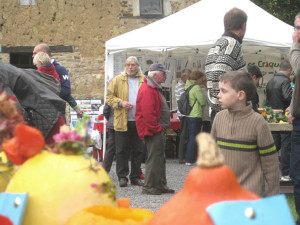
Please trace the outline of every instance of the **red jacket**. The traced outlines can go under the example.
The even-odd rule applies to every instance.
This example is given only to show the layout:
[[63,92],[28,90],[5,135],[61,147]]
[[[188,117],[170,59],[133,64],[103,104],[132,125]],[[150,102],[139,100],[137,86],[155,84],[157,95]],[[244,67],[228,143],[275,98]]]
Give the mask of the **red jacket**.
[[159,91],[155,85],[149,84],[147,79],[145,78],[144,82],[139,89],[139,90],[136,102],[136,111],[135,115],[136,125],[139,137],[143,140],[145,136],[152,136],[156,133],[162,132],[162,128],[159,122],[163,105],[162,98]]

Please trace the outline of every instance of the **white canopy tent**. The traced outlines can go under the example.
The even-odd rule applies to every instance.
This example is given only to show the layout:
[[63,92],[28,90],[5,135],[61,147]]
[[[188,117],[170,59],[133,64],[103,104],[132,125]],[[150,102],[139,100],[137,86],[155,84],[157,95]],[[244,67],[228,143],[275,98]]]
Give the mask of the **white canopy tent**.
[[212,45],[224,32],[223,18],[226,12],[235,7],[239,8],[245,11],[248,17],[246,34],[243,40],[243,52],[244,56],[249,55],[275,57],[280,60],[287,57],[288,52],[292,42],[293,27],[283,22],[265,11],[253,3],[249,0],[203,0],[180,11],[146,26],[129,32],[111,39],[105,43],[106,49],[106,58],[105,75],[106,79],[105,86],[105,92],[106,94],[108,80],[115,76],[115,63],[114,56],[121,52],[134,55],[139,54],[145,54],[171,56],[175,56],[197,54],[205,57]]
[[234,7],[240,8],[246,12],[248,16],[247,29],[243,42],[243,50],[244,54],[251,54],[262,51],[262,54],[278,55],[287,53],[292,41],[291,37],[293,30],[292,26],[288,25],[265,11],[253,3],[249,0],[203,0],[178,12],[144,27],[129,32],[114,38],[106,42],[106,51],[109,57],[113,54],[120,51],[137,50],[144,51],[146,50],[158,52],[174,52],[179,53],[184,51],[187,52],[197,49],[202,53],[206,54],[213,43],[224,33],[223,18],[226,12]]

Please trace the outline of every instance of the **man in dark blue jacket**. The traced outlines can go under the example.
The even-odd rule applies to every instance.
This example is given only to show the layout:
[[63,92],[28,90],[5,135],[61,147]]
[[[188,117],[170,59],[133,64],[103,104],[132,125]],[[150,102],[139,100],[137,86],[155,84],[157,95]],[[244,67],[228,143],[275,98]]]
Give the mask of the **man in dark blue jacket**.
[[[59,76],[61,85],[61,90],[59,96],[64,100],[69,103],[70,106],[76,111],[77,115],[81,117],[82,116],[82,112],[77,104],[75,100],[71,95],[71,89],[69,76],[67,71],[66,68],[57,63],[56,60],[52,59],[51,62],[55,67],[55,69]],[[33,57],[39,52],[44,52],[50,56],[51,58],[51,51],[48,45],[44,43],[41,43],[34,47],[32,58]],[[66,122],[65,113],[65,106],[62,112],[62,116]]]

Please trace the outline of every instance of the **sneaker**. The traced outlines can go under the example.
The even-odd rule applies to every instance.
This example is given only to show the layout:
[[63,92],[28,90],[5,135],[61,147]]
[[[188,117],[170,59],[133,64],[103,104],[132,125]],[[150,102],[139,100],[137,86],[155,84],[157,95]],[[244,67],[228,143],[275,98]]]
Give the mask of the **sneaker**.
[[142,186],[144,185],[144,182],[140,179],[133,179],[135,180],[131,180],[131,184],[133,185]]
[[291,181],[291,179],[289,175],[285,175],[287,176],[281,176],[280,181],[287,182]]
[[122,187],[127,187],[127,182],[128,182],[126,178],[120,178],[119,181],[119,186]]
[[194,164],[187,162],[184,164],[187,166],[192,166]]

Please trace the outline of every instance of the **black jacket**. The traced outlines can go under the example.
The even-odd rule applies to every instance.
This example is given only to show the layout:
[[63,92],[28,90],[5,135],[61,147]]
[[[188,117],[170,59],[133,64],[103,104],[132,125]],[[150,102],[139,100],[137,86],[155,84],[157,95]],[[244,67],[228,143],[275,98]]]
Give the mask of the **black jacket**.
[[276,73],[275,73],[274,77],[268,82],[266,89],[266,106],[270,106],[274,109],[282,109],[284,112],[288,106],[289,107],[291,101],[292,93],[292,88],[290,82],[290,78],[286,75],[280,72]]
[[16,96],[18,108],[21,110],[25,118],[30,125],[42,131],[45,139],[49,133],[58,120],[60,115],[61,115],[60,111],[64,106],[65,102],[56,94],[45,85],[42,81],[37,79],[32,73],[42,73],[38,71],[33,71],[21,69],[13,66],[9,64],[1,63],[0,61],[0,91],[6,91],[9,96]]

